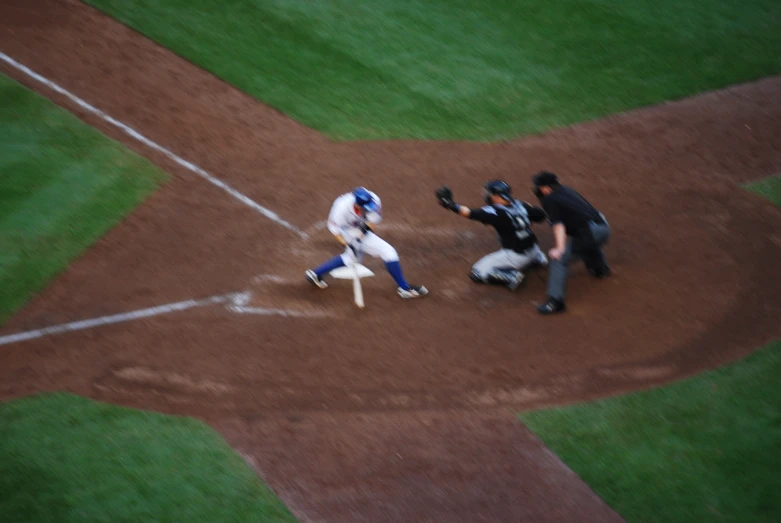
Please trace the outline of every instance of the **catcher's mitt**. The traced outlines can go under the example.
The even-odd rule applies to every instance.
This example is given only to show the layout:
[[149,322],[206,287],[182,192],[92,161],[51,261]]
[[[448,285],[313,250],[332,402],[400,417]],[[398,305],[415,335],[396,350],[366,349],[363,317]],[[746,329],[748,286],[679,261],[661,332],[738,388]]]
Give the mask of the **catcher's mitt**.
[[459,207],[453,200],[453,195],[452,190],[448,187],[443,185],[434,192],[438,200],[440,205],[446,209],[450,210],[454,212],[459,212]]
[[437,199],[441,202],[445,200],[453,202],[453,195],[452,190],[448,187],[443,185],[439,188],[435,192]]

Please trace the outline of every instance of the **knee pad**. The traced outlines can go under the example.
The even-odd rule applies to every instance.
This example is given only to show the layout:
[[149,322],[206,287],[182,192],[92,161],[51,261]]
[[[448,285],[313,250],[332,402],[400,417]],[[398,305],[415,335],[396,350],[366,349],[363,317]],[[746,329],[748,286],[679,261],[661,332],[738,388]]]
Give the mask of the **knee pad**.
[[381,252],[381,259],[386,263],[399,262],[399,257],[397,252],[394,247],[389,246]]
[[346,252],[341,255],[341,258],[343,262],[346,266],[348,266],[355,262],[359,262],[360,260],[356,257],[354,253],[348,249]]

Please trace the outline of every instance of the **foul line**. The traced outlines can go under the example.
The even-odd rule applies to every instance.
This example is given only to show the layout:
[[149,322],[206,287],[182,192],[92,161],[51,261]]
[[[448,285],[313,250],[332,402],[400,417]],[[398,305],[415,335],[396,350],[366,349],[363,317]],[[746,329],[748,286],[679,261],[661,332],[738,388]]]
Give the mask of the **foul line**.
[[0,336],[0,346],[21,342],[53,335],[99,327],[173,313],[195,308],[219,304],[224,304],[229,311],[240,314],[268,316],[279,316],[293,318],[332,318],[334,314],[324,311],[313,311],[289,309],[267,308],[247,306],[251,299],[251,292],[240,292],[214,296],[198,300],[188,300],[134,311],[52,326],[8,335]]
[[199,300],[190,300],[124,313],[68,323],[0,337],[0,346],[62,333],[75,331],[135,320],[181,311],[193,308],[229,302],[234,299],[235,294],[227,294]]
[[227,184],[191,162],[185,160],[167,149],[157,144],[130,127],[117,120],[61,87],[8,56],[0,51],[0,59],[14,68],[69,99],[83,109],[97,116],[146,146],[162,154],[179,165],[194,173],[223,190],[236,199],[255,210],[267,218],[284,227],[294,232],[303,238],[307,238],[307,234],[295,226],[283,219],[279,215],[256,202]]

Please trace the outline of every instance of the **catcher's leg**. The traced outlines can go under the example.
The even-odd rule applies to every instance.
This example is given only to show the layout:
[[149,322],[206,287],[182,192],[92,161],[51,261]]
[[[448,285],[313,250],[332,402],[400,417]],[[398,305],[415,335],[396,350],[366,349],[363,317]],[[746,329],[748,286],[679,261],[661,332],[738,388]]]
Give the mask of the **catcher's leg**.
[[519,287],[523,280],[523,275],[520,270],[524,263],[529,263],[524,256],[507,249],[503,249],[486,255],[473,265],[470,277],[475,281],[483,283],[502,285],[507,287],[511,290],[515,290]]
[[536,244],[522,255],[528,259],[522,264],[521,270],[532,266],[539,267],[548,267],[548,261],[547,257],[541,249]]

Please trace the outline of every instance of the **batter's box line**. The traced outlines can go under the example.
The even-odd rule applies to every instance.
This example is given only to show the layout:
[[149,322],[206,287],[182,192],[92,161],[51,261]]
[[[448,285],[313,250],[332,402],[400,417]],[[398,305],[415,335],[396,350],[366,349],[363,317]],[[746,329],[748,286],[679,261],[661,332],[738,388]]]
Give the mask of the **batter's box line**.
[[105,316],[83,320],[0,336],[0,346],[32,340],[44,337],[90,329],[164,315],[196,308],[201,308],[217,305],[224,305],[230,311],[235,313],[268,316],[279,316],[293,318],[324,318],[333,316],[326,312],[286,309],[251,307],[247,306],[251,295],[247,291],[213,296],[202,299],[196,299],[167,304],[113,315]]
[[[259,307],[249,306],[253,294],[249,291],[236,294],[229,305],[227,305],[227,309],[238,314],[245,314],[267,316],[279,316],[297,318],[333,318],[337,316],[330,312],[324,310],[284,309]],[[275,281],[287,281],[277,276],[269,275],[263,275],[268,279]]]
[[282,309],[231,305],[226,308],[232,312],[239,314],[244,314],[266,316],[278,316],[294,318],[309,318],[313,319],[322,318],[334,318],[337,316],[326,311],[306,310]]

